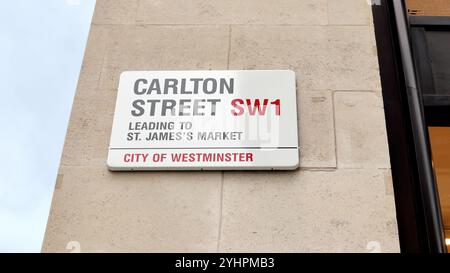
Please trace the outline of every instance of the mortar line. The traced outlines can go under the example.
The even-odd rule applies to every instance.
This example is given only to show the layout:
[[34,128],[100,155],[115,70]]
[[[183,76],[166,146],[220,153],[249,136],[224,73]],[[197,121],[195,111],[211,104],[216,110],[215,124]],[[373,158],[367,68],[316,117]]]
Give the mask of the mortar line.
[[336,123],[336,116],[335,97],[335,93],[337,93],[333,90],[332,89],[332,94],[331,99],[332,97],[332,102],[333,128],[334,137],[335,153],[336,169],[339,169],[338,152],[337,131],[336,133],[337,126]]
[[137,0],[136,3],[136,8],[134,16],[134,24],[138,25],[136,24],[138,24],[138,19],[139,9],[141,5],[141,0]]
[[[107,54],[108,54],[109,49],[108,42],[105,42],[104,53],[103,51],[102,59],[100,67],[100,72],[96,83],[95,88],[97,91],[99,89],[104,72],[105,69],[107,69],[106,66],[106,60],[108,56]],[[102,31],[106,31],[106,35],[110,36],[110,29],[107,29]],[[85,56],[87,51],[87,50],[85,50]],[[86,44],[86,49],[87,49],[88,44],[87,46]],[[81,69],[80,72],[81,74]],[[105,34],[104,32],[103,34]]]
[[227,61],[227,70],[231,69],[230,68],[230,63],[231,47],[231,41],[232,31],[232,27],[233,26],[229,25],[229,35],[228,44]]
[[327,12],[327,18],[326,16],[327,20],[327,26],[331,25],[330,24],[330,17],[329,19],[330,15],[329,17],[330,12],[329,7],[329,0],[327,0],[326,4]]

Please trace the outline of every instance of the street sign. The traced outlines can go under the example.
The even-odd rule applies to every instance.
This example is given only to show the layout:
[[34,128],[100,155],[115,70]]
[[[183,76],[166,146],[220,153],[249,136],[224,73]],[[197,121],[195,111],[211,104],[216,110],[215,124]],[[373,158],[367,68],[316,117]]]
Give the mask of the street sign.
[[299,162],[295,73],[288,70],[269,70],[265,71],[243,70],[241,71],[126,71],[121,74],[118,91],[111,136],[107,164],[110,170],[242,170],[271,170],[296,169]]

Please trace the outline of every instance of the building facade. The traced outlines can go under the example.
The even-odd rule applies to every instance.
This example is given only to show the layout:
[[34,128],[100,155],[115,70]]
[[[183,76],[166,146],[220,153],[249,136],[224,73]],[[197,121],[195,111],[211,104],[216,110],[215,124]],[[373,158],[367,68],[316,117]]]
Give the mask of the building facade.
[[[74,102],[43,247],[43,252],[68,252],[74,243],[84,252],[358,252],[400,252],[397,221],[377,50],[371,4],[364,0],[273,0],[221,1],[98,0],[95,11]],[[108,172],[106,161],[119,77],[122,71],[147,70],[239,70],[289,69],[296,72],[297,82],[300,168],[294,171],[122,172]]]

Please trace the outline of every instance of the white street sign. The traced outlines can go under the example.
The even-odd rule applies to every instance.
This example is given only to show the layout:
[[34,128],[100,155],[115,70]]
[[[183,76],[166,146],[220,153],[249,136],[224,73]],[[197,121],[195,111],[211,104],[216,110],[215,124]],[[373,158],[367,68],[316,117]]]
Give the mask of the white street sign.
[[128,71],[121,74],[114,117],[107,164],[110,170],[234,170],[271,169],[280,170],[297,168],[299,163],[297,117],[297,104],[295,80],[295,72],[287,70],[255,71]]

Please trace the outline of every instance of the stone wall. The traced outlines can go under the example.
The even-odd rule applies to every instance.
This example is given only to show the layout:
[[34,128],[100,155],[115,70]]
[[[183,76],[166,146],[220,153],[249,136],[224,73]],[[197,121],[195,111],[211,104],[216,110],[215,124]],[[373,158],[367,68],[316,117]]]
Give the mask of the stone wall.
[[[96,7],[70,121],[43,248],[45,252],[66,251],[68,242],[79,242],[82,251],[219,252],[279,251],[284,252],[369,252],[373,245],[385,252],[399,252],[395,209],[376,48],[371,9],[365,0],[199,0],[97,0]],[[263,171],[165,172],[116,173],[107,171],[106,162],[119,76],[123,70],[196,70],[200,69],[291,69],[296,72],[299,112],[300,169],[296,171],[276,172]]]

